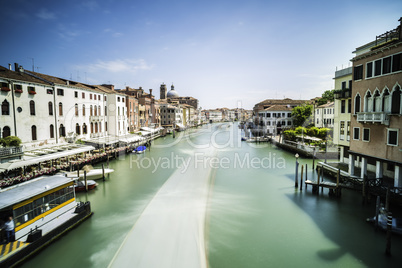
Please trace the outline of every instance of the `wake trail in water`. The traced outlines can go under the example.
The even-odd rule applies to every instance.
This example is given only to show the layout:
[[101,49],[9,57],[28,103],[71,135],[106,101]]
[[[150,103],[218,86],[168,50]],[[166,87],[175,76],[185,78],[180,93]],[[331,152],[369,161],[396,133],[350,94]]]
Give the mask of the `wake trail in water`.
[[[204,233],[206,208],[208,199],[209,180],[211,168],[196,162],[193,155],[188,169],[183,174],[180,168],[175,171],[153,198],[126,237],[123,243],[108,267],[172,267],[179,268],[198,267],[203,268],[207,267],[205,248]],[[210,149],[208,154],[212,153]]]

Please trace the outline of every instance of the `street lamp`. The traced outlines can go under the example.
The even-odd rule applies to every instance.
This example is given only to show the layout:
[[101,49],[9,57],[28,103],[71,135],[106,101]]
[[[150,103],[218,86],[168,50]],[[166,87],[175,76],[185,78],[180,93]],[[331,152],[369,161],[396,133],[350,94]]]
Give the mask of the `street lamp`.
[[295,176],[295,188],[299,187],[298,186],[298,167],[299,163],[298,161],[299,155],[297,152],[295,155],[296,161]]

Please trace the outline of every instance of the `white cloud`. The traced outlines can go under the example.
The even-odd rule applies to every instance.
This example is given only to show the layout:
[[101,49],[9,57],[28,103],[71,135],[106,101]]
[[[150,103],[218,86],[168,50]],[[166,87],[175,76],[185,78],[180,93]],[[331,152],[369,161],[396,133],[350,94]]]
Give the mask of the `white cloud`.
[[102,72],[119,73],[123,72],[130,73],[134,73],[140,70],[149,70],[153,68],[153,66],[147,64],[145,60],[141,59],[136,60],[130,59],[115,59],[117,60],[106,61],[98,60],[97,62],[84,66],[77,66],[78,69],[84,69],[88,71],[93,73]]
[[54,13],[49,11],[46,9],[41,9],[37,14],[36,12],[36,16],[41,19],[46,20],[51,20],[56,18]]
[[86,2],[82,2],[82,6],[85,8],[89,9],[89,10],[93,11],[99,7],[98,3],[95,1],[84,1]]

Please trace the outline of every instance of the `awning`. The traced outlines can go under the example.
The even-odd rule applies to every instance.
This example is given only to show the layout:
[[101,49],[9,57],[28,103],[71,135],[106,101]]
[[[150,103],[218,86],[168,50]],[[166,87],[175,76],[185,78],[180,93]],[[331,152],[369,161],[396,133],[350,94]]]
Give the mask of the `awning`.
[[141,127],[141,131],[142,130],[149,132],[154,133],[159,131],[159,129],[152,128],[146,127]]
[[35,151],[30,151],[28,156],[24,156],[24,160],[12,160],[8,162],[0,164],[0,172],[7,170],[11,170],[27,166],[38,164],[38,163],[47,161],[60,158],[69,156],[85,152],[91,151],[95,149],[93,146],[83,145],[71,145],[69,146],[55,146],[54,149],[55,150],[63,148],[65,150],[46,154],[39,156],[32,156]]
[[55,175],[56,176],[45,177],[41,177],[27,182],[21,183],[15,186],[5,188],[0,191],[0,210],[14,205],[41,194],[45,192],[58,187],[72,182],[74,180],[65,176]]
[[119,139],[121,142],[128,143],[133,143],[139,141],[143,139],[141,136],[133,134],[129,135],[119,137]]
[[182,124],[178,123],[174,124],[177,126],[175,127],[184,128],[186,127]]

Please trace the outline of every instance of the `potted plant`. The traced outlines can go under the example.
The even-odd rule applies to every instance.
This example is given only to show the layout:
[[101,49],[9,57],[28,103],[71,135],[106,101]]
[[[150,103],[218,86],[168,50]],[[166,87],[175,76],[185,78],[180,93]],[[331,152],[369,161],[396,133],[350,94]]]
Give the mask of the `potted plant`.
[[31,95],[35,95],[36,93],[36,91],[31,90],[27,92]]
[[10,91],[10,88],[6,86],[2,86],[4,87],[1,87],[1,91],[6,91],[6,92]]

